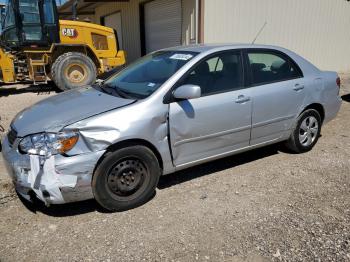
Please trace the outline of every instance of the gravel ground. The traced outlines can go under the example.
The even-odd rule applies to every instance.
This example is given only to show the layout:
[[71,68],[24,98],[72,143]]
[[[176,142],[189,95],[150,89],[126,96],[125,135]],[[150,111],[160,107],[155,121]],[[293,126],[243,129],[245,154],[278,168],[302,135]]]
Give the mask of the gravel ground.
[[[345,101],[337,118],[323,128],[320,140],[311,152],[299,155],[287,154],[276,145],[216,161],[161,178],[155,197],[142,207],[122,213],[105,213],[93,200],[47,208],[22,203],[13,192],[0,158],[0,261],[197,261],[350,261],[350,75],[343,75],[342,95]],[[10,121],[18,111],[41,99],[46,98],[54,92],[37,95],[36,91],[23,87],[19,88],[9,87],[0,92],[0,114],[3,119],[2,123],[7,130]]]

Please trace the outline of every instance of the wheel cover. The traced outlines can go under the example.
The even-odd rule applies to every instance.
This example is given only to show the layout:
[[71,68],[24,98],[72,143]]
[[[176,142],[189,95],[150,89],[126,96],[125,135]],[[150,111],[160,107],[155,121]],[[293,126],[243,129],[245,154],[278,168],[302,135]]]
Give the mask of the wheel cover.
[[108,173],[107,178],[107,185],[110,192],[116,196],[126,198],[131,196],[135,194],[144,184],[147,174],[148,176],[148,171],[146,167],[141,160],[134,158],[127,158],[118,162],[112,167]]
[[302,146],[310,146],[316,140],[318,133],[319,129],[319,125],[317,119],[313,116],[308,116],[310,117],[306,117],[302,122],[299,129],[299,142],[300,142]]
[[75,63],[67,66],[67,67],[65,70],[65,77],[72,83],[78,84],[84,82],[88,76],[88,70],[86,66],[87,65]]

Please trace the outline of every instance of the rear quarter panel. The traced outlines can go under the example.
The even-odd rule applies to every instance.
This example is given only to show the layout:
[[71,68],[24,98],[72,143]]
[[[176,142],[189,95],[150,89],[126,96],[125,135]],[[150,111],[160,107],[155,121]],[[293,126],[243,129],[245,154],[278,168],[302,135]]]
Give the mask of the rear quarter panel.
[[339,96],[339,89],[336,84],[337,72],[325,72],[319,71],[319,73],[305,76],[305,95],[302,107],[300,109],[299,115],[309,106],[313,104],[321,104],[324,110],[325,115],[323,123],[326,123],[333,119],[337,114],[340,108],[341,104],[341,99]]
[[324,106],[325,112],[325,117],[324,122],[326,123],[335,118],[339,110],[341,105],[341,101],[342,101],[339,95],[339,88],[336,83],[336,79],[338,78],[338,74],[336,72],[326,71],[322,71],[321,74],[320,78],[322,79],[322,90],[320,95],[320,99],[323,106]]

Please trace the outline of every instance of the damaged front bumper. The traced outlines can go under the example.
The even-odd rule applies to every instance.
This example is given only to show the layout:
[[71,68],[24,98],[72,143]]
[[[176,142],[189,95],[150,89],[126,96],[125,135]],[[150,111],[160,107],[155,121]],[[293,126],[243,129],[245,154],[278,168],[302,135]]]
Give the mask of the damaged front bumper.
[[36,155],[21,154],[18,150],[18,146],[20,139],[17,138],[11,146],[6,136],[2,145],[2,152],[5,164],[9,174],[15,186],[17,192],[26,199],[30,200],[33,193],[47,205],[52,204],[60,204],[85,200],[93,198],[91,183],[93,172],[96,164],[105,151],[92,152],[71,156],[54,155],[49,158],[43,158]]

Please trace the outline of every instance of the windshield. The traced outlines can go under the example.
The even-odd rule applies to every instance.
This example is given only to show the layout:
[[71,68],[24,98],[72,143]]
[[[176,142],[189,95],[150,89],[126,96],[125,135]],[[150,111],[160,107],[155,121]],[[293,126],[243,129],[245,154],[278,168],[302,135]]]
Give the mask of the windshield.
[[199,53],[194,52],[174,51],[160,51],[155,53],[145,56],[119,73],[107,80],[101,87],[104,88],[114,89],[118,95],[123,94],[131,98],[141,99],[149,96],[154,92],[183,66]]

